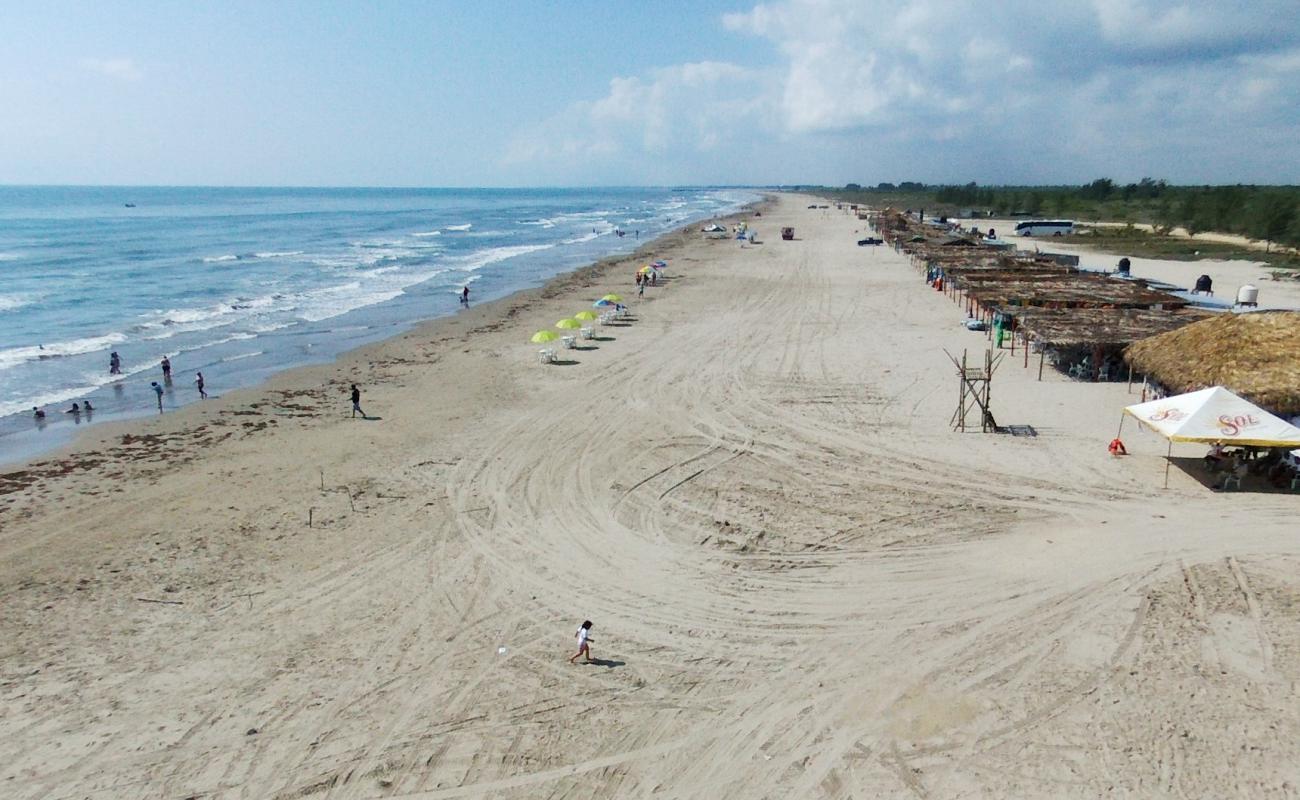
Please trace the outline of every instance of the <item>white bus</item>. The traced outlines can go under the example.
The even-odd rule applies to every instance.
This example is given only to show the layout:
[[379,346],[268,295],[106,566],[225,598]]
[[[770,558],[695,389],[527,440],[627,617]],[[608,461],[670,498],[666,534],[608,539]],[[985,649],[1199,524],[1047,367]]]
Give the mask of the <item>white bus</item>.
[[1015,230],[1016,235],[1023,236],[1057,236],[1074,234],[1074,222],[1070,220],[1026,220],[1017,223]]

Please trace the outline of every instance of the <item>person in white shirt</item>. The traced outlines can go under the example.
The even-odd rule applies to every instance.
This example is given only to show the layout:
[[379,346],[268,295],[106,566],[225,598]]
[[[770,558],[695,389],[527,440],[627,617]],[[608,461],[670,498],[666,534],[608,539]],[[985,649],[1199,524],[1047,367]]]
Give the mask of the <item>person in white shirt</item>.
[[589,633],[593,623],[589,620],[583,622],[577,631],[576,636],[578,644],[578,650],[576,654],[570,658],[570,663],[574,663],[579,656],[585,656],[585,663],[591,663],[589,643],[591,641]]
[[1210,449],[1204,457],[1206,468],[1213,471],[1219,469],[1226,459],[1222,442],[1215,441],[1212,445]]

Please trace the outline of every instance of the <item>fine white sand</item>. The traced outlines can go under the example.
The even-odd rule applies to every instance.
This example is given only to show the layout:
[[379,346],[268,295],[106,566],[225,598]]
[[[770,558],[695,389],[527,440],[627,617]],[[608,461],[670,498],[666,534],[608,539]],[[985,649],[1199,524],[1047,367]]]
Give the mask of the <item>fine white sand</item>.
[[[863,222],[784,194],[755,221],[761,245],[670,236],[652,252],[670,260],[669,281],[636,300],[630,261],[586,271],[345,357],[157,420],[97,429],[73,450],[7,474],[0,483],[0,795],[9,798],[721,798],[1294,796],[1300,783],[1299,495],[1208,492],[1190,446],[1162,491],[1164,441],[1125,431],[1133,456],[1115,461],[1105,449],[1131,396],[1123,384],[1076,384],[1008,355],[995,377],[991,402],[1000,423],[1035,426],[1036,439],[950,431],[958,384],[944,350],[982,354],[987,340],[960,327],[961,311],[889,249],[856,247]],[[613,289],[628,297],[637,315],[561,366],[540,366],[528,337]],[[569,665],[574,630],[590,618],[597,665]],[[349,419],[346,387],[360,382],[371,421]],[[794,225],[797,241],[780,241],[779,226]]]

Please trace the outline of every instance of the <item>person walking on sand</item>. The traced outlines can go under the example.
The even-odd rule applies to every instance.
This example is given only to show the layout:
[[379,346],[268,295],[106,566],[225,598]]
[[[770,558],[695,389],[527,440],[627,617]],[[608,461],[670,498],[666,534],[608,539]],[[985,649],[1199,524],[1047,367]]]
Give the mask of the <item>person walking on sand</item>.
[[589,634],[593,624],[590,620],[585,620],[576,632],[576,637],[578,645],[578,651],[570,659],[570,664],[574,663],[579,656],[585,656],[585,663],[591,663],[590,649],[589,644],[591,640]]
[[163,376],[164,383],[170,384],[172,380],[171,374],[172,370],[171,363],[168,357],[164,356],[162,359],[160,364]]
[[364,420],[366,415],[360,406],[360,401],[361,393],[358,387],[352,383],[350,397],[352,404],[352,417],[355,418],[359,412]]
[[201,371],[196,373],[195,383],[201,399],[207,399],[207,394],[205,390],[205,381]]
[[644,291],[649,280],[644,279],[638,283],[638,296],[644,296]]
[[159,412],[163,413],[163,400],[164,388],[156,381],[151,383],[151,387],[155,393]]

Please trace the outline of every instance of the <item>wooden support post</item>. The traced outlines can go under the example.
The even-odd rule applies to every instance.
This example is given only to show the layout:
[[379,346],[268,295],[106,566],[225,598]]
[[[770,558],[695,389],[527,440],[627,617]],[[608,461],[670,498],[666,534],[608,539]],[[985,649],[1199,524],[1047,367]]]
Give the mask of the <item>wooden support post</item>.
[[994,427],[990,410],[991,392],[991,378],[993,370],[992,354],[992,350],[986,350],[984,381],[984,401],[982,405],[982,432],[989,432],[989,427]]
[[1038,373],[1037,380],[1040,381],[1042,380],[1043,368],[1045,359],[1046,347],[1045,345],[1040,351],[1040,363],[1038,369]]
[[967,384],[965,379],[966,369],[966,350],[963,350],[962,360],[960,373],[959,404],[959,428],[963,433],[965,430],[965,415]]
[[1167,489],[1168,487],[1170,464],[1171,466],[1171,460],[1172,440],[1170,440],[1167,450],[1167,454],[1165,475],[1164,488]]

